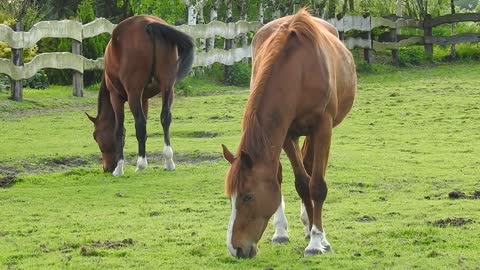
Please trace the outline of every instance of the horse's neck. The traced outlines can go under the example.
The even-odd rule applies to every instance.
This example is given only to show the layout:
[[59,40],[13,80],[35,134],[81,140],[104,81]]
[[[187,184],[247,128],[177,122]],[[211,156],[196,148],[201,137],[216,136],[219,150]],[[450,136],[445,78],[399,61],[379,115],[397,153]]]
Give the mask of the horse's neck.
[[110,94],[105,85],[103,81],[99,91],[99,96],[98,100],[99,104],[98,109],[98,114],[97,118],[101,120],[109,120],[113,118],[114,118],[114,113],[112,104],[110,98]]
[[[277,163],[279,160],[284,141],[288,130],[288,126],[278,119],[279,115],[274,111],[263,111],[261,116],[257,115],[258,119],[254,119],[259,122],[256,125],[252,124],[245,126],[243,144],[241,148],[251,155],[253,154],[253,159],[262,162],[272,163]],[[267,109],[266,107],[261,110]]]
[[[245,131],[245,134],[252,134],[259,133],[268,138],[268,144],[263,145],[259,145],[263,148],[255,150],[255,152],[260,154],[257,159],[269,162],[278,162],[289,127],[292,120],[293,108],[290,103],[291,101],[287,96],[292,93],[282,93],[277,89],[281,89],[276,85],[272,84],[267,86],[262,90],[263,94],[256,96],[256,103],[252,104],[257,108],[256,111],[258,125],[246,125],[245,129],[260,129],[255,132],[251,131]],[[279,95],[281,96],[274,103],[271,98]]]

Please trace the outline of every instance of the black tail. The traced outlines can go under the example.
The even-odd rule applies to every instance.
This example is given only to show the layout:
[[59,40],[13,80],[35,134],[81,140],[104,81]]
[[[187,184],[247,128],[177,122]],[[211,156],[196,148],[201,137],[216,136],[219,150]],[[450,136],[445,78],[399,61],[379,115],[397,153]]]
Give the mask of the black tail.
[[158,23],[153,22],[146,25],[146,29],[149,34],[153,36],[160,36],[164,39],[173,42],[177,46],[179,57],[179,64],[177,76],[177,80],[183,79],[190,71],[193,63],[194,57],[194,40],[188,35],[170,26]]

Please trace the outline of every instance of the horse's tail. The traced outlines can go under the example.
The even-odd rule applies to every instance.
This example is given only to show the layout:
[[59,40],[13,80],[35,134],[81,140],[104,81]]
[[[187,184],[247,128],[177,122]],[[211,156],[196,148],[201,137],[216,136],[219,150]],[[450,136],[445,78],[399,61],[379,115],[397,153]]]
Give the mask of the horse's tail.
[[179,56],[178,64],[177,80],[183,79],[191,70],[194,58],[194,48],[195,48],[193,39],[188,35],[170,26],[163,24],[155,22],[151,22],[146,25],[146,31],[152,36],[153,40],[155,36],[160,36],[165,40],[176,44]]

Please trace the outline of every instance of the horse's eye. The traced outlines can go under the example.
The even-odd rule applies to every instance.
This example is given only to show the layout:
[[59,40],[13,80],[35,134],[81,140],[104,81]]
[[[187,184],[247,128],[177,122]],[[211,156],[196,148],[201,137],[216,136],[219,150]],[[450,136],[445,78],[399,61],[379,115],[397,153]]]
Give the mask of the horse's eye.
[[243,195],[242,199],[244,203],[251,201],[254,199],[254,195],[251,193],[247,193]]

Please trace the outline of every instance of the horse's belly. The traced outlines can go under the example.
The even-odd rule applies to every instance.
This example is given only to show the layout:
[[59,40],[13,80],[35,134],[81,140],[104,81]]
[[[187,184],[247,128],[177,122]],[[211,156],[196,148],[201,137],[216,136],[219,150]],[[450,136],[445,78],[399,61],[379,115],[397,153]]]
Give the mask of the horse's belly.
[[144,90],[143,97],[144,99],[148,99],[153,97],[160,93],[161,91],[159,83],[155,80],[150,81]]
[[310,113],[296,118],[291,124],[288,131],[289,134],[297,136],[306,136],[311,135],[311,134],[315,129],[319,123],[319,118],[320,120],[321,115],[317,113]]

